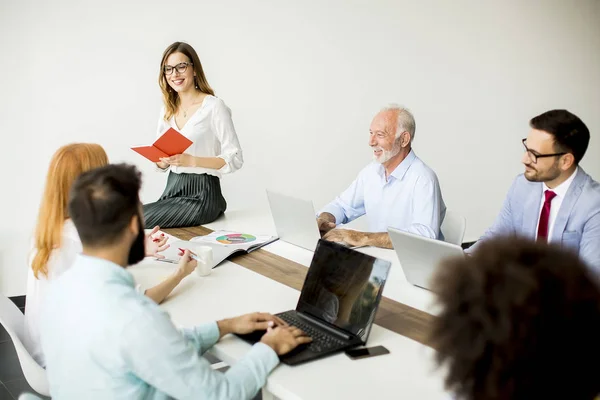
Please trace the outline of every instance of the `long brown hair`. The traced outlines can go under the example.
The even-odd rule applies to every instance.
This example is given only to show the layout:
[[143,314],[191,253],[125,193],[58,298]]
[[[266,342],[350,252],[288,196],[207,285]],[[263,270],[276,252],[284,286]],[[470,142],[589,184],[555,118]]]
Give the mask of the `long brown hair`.
[[195,50],[188,44],[184,42],[175,42],[168,47],[163,53],[158,80],[163,96],[163,100],[165,108],[164,120],[169,120],[175,114],[180,101],[177,92],[170,88],[164,74],[164,68],[168,57],[174,53],[183,53],[192,63],[195,74],[194,79],[195,86],[199,88],[200,91],[214,96],[215,94],[213,90],[208,83],[206,78],[199,58]]
[[75,143],[64,146],[57,150],[52,159],[48,170],[44,192],[40,206],[35,236],[34,245],[36,253],[32,261],[31,267],[37,279],[40,272],[48,278],[47,263],[53,250],[61,246],[62,229],[65,221],[69,217],[67,211],[69,192],[73,183],[81,173],[108,164],[108,158],[103,148],[99,144]]

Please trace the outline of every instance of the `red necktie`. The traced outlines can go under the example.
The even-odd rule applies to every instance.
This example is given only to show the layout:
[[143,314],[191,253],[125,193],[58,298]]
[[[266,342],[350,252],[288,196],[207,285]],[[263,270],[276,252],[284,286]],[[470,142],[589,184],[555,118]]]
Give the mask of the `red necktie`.
[[556,196],[556,193],[550,190],[546,190],[544,194],[545,194],[545,201],[542,208],[540,216],[537,234],[537,239],[540,240],[547,241],[548,231],[548,226],[550,214],[551,204],[552,199]]

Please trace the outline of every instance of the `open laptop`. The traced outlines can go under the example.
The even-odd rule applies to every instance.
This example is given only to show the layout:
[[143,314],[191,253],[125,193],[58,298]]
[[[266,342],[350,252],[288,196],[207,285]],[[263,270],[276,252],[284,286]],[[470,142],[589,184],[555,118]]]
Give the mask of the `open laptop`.
[[464,256],[464,251],[460,246],[439,240],[429,238],[388,227],[388,232],[402,269],[408,282],[414,285],[425,289],[430,290],[430,281],[434,272],[442,260],[449,257],[458,256]]
[[[389,261],[376,258],[328,241],[319,240],[299,298],[297,308],[276,315],[288,323],[301,329],[314,340],[310,344],[301,346],[289,353],[280,357],[282,363],[295,365],[339,352],[354,347],[366,344],[382,295],[391,265]],[[248,342],[257,343],[266,331],[257,331],[250,334],[238,336]]]
[[267,190],[267,194],[271,212],[279,239],[304,248],[313,251],[321,237],[316,220],[316,214],[312,202],[287,196]]

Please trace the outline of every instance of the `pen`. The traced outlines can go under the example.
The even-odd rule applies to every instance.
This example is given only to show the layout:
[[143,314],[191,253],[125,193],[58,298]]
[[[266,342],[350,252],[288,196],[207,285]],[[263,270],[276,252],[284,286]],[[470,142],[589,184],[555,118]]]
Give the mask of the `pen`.
[[[199,261],[198,257],[192,252],[190,250],[190,257],[195,260],[198,261]],[[181,248],[178,249],[182,252],[185,252],[185,249]]]

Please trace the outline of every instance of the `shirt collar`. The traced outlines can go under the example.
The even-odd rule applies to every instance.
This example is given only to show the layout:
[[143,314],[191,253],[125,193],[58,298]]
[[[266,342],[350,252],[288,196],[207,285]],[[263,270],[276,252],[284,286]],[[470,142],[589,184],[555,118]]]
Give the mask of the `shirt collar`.
[[[390,177],[394,177],[396,179],[401,180],[413,162],[416,158],[416,155],[412,149],[409,153],[405,158],[394,170],[390,175]],[[380,164],[378,172],[381,177],[385,178],[385,168]]]
[[134,287],[135,285],[133,277],[126,269],[110,261],[101,258],[89,256],[82,254],[78,254],[75,263],[76,265],[83,266],[87,269],[88,276],[91,276],[100,281],[119,281],[128,286]]
[[570,177],[559,185],[553,189],[548,188],[545,182],[543,184],[543,192],[547,191],[545,190],[550,190],[554,192],[558,196],[562,198],[564,198],[576,175],[578,171],[578,167],[577,167]]

